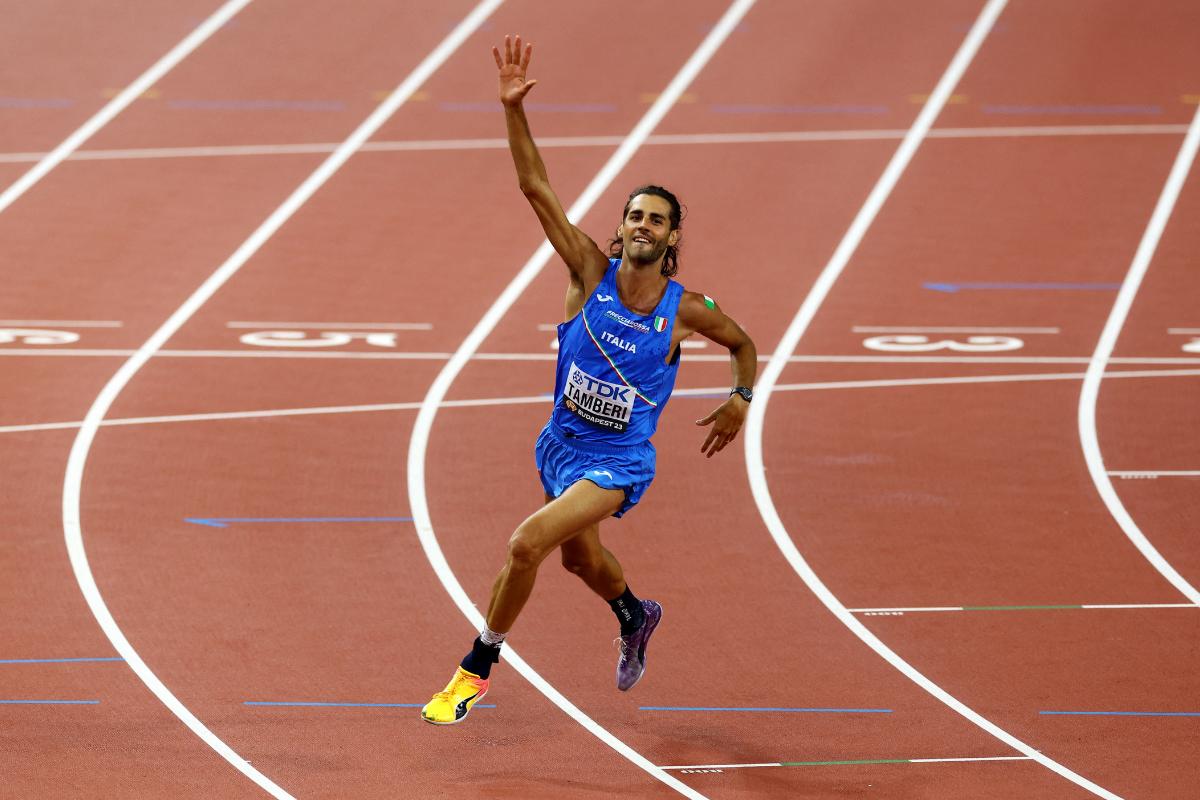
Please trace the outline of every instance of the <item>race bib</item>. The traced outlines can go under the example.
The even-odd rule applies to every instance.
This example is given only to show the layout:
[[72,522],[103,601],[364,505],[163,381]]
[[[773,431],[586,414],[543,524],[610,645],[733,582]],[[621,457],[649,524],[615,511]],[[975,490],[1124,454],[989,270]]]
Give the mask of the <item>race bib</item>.
[[588,423],[613,431],[625,431],[631,419],[635,395],[633,389],[625,385],[606,382],[592,376],[580,369],[572,362],[567,378],[563,394],[563,404],[570,411]]

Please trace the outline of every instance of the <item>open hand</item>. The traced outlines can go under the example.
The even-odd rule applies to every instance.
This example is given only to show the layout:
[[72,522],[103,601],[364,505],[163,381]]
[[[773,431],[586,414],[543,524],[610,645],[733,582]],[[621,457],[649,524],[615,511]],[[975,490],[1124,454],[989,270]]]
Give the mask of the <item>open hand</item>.
[[515,106],[520,104],[526,95],[538,81],[525,79],[532,52],[532,44],[525,44],[523,52],[520,34],[513,38],[506,34],[503,55],[497,47],[493,46],[492,50],[499,72],[499,94],[501,102],[506,106]]
[[738,395],[732,395],[728,400],[707,416],[695,423],[700,426],[713,425],[701,447],[701,452],[710,458],[735,439],[748,413],[749,404]]

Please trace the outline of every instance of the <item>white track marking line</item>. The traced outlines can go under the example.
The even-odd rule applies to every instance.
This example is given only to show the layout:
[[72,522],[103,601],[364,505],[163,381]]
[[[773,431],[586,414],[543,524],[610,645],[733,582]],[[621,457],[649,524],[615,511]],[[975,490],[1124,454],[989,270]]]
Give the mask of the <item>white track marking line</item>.
[[[117,160],[328,154],[336,149],[337,143],[245,145],[79,150],[69,156],[72,161]],[[734,144],[895,140],[903,139],[906,130],[868,129],[862,130],[673,134],[651,135],[644,145]],[[1172,135],[1186,132],[1187,125],[1003,126],[931,129],[926,138],[947,139],[969,139],[1115,135]],[[496,138],[378,141],[365,144],[359,152],[390,152],[495,149],[508,149],[507,140]],[[538,141],[541,148],[599,147],[620,146],[621,136],[577,136],[573,137],[546,137]],[[44,153],[0,153],[0,163],[34,163],[44,157]]]
[[1167,332],[1172,335],[1200,335],[1200,328],[1169,328]]
[[12,326],[16,327],[29,326],[56,326],[72,328],[119,328],[124,324],[119,321],[107,321],[93,320],[89,321],[77,320],[0,320],[0,326]]
[[1145,609],[1168,608],[1200,608],[1200,605],[1187,603],[1178,603],[1174,604],[1092,604],[1084,605],[1083,608],[1088,609]]
[[226,323],[226,327],[232,329],[247,329],[273,327],[306,329],[311,330],[376,330],[395,331],[418,330],[427,331],[433,329],[433,325],[429,323],[417,323],[413,322],[401,323],[325,322],[274,322],[232,321]]
[[[859,608],[847,609],[852,613],[873,614],[943,612],[984,611],[1006,610],[1004,607],[973,607],[969,609],[965,607],[882,607],[880,608]],[[1194,604],[1186,603],[1159,603],[1157,604],[1081,604],[1077,606],[1068,604],[1057,606],[1045,607],[1045,610],[1071,610],[1075,609],[1088,610],[1105,609],[1109,610],[1132,609],[1193,608],[1200,607]],[[1021,608],[1017,607],[1011,610],[1042,610],[1035,606]]]
[[[431,430],[438,410],[452,383],[475,352],[549,260],[554,251],[547,240],[543,242],[474,327],[433,382],[418,413],[411,436],[407,467],[409,506],[417,532],[429,562],[448,593],[475,629],[484,628],[485,620],[462,587],[442,552],[433,527],[426,494],[425,463]],[[569,219],[578,220],[587,213],[620,172],[752,6],[756,0],[735,0],[699,46],[567,212]],[[690,799],[705,797],[658,767],[592,720],[538,674],[512,648],[505,648],[502,656],[535,687],[580,724],[615,750],[659,780]]]
[[[110,419],[103,420],[100,425],[106,427],[185,422],[230,420],[388,411],[415,410],[421,407],[421,402],[403,402],[317,407],[308,407],[230,412],[217,412]],[[833,390],[1010,382],[1034,382],[1048,380],[1082,380],[1084,373],[1015,375],[821,382],[775,385],[773,392]],[[544,403],[550,400],[549,395],[528,395],[524,396],[441,401],[440,408],[459,408]],[[1200,370],[1162,370],[1158,371],[1133,371],[1106,373],[1107,378],[1144,378],[1200,376]],[[69,429],[80,427],[82,421],[0,426],[0,434]],[[673,397],[725,396],[727,387],[676,388]],[[1200,472],[1168,473],[1143,471],[1130,473],[1135,476],[1159,474],[1176,475],[1200,475]]]
[[999,756],[995,757],[922,758],[918,759],[866,759],[859,761],[784,762],[729,764],[686,765],[662,766],[663,770],[714,770],[754,768],[810,766],[882,766],[907,763],[954,763],[977,762],[1018,761],[1033,760],[1026,756]]
[[1107,800],[1117,800],[1117,796],[1051,759],[997,726],[952,696],[901,658],[860,622],[824,584],[801,555],[778,514],[768,486],[763,458],[763,431],[766,411],[773,387],[812,319],[853,254],[990,30],[1007,0],[989,0],[915,121],[789,326],[756,387],[756,402],[751,404],[746,426],[745,449],[749,481],[760,513],[774,540],[795,571],[827,608],[860,639],[899,671],[946,705],[1003,742],[1074,783]]
[[[103,418],[127,383],[161,346],[268,240],[431,75],[499,5],[501,0],[484,0],[450,33],[316,171],[312,173],[170,317],[109,380],[90,407],[72,445],[64,478],[63,499],[63,525],[69,557],[83,596],[112,645],[145,684],[189,729],[241,772],[278,799],[291,797],[220,740],[170,692],[132,647],[105,604],[88,563],[81,521],[81,496],[84,471],[89,451]],[[215,29],[225,18],[214,17],[204,24]],[[119,98],[131,94],[128,88]]]
[[[230,358],[368,360],[449,360],[453,354],[446,352],[295,351],[270,349],[254,350],[181,350],[163,349],[151,354],[155,358]],[[787,363],[858,364],[862,363],[979,364],[1089,364],[1088,357],[998,357],[976,356],[951,357],[913,356],[802,355],[787,357]],[[138,351],[128,349],[38,348],[0,348],[0,357],[128,357]],[[1200,357],[1115,357],[1108,360],[1109,365],[1199,365]],[[497,353],[479,352],[470,356],[474,360],[507,361],[555,361],[554,352],[526,353]],[[685,360],[692,362],[728,363],[728,357],[723,355],[688,353]],[[758,361],[768,363],[774,355],[759,353]]]
[[[253,782],[277,798],[289,798],[288,794],[206,729],[161,683],[140,658],[119,629],[99,594],[84,553],[79,522],[78,493],[87,446],[91,442],[86,418],[71,450],[66,473],[63,500],[63,525],[69,557],[81,590],[100,626],[126,662],[150,689],[175,713],[204,738],[212,748]],[[154,64],[36,164],[0,195],[0,213],[5,210],[168,72],[207,40],[248,4],[251,0],[229,0]],[[89,430],[94,434],[94,424]]]
[[1057,334],[1062,331],[1059,327],[965,327],[943,326],[938,327],[906,326],[852,326],[852,333],[903,333],[907,332],[918,333],[1001,333],[1024,334]]
[[1141,284],[1190,170],[1200,143],[1200,108],[1198,108],[1167,179],[1100,337],[1083,382],[1078,409],[1078,427],[1081,445],[1090,475],[1107,509],[1129,539],[1157,571],[1192,603],[1200,603],[1200,592],[1183,577],[1158,551],[1141,531],[1123,504],[1106,472],[1099,444],[1096,417],[1096,406],[1102,377]]
[[34,166],[0,195],[0,212],[2,212],[114,118],[211,36],[252,0],[229,0],[133,82],[112,99],[53,150],[39,157]]
[[1111,476],[1126,478],[1155,477],[1195,477],[1200,476],[1200,470],[1110,470],[1106,473]]

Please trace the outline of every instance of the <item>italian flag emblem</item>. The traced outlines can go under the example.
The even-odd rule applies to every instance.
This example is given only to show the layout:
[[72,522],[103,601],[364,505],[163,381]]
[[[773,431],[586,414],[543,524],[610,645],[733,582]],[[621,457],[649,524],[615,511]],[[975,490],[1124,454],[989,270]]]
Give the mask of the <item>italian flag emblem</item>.
[[660,316],[656,316],[654,323],[654,328],[656,332],[660,332],[664,331],[666,327],[667,321],[664,317]]

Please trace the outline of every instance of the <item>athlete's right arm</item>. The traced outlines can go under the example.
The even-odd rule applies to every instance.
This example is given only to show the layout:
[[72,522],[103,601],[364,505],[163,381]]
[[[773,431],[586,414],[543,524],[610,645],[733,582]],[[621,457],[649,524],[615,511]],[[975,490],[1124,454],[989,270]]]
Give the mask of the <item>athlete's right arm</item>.
[[533,140],[523,106],[524,97],[537,82],[525,78],[532,51],[532,44],[522,45],[520,37],[505,36],[504,52],[493,46],[493,53],[499,72],[499,94],[505,111],[508,139],[521,190],[533,208],[551,244],[570,270],[573,283],[578,283],[583,288],[590,289],[599,282],[608,266],[607,258],[590,238],[569,221],[558,198],[551,188],[545,166]]

